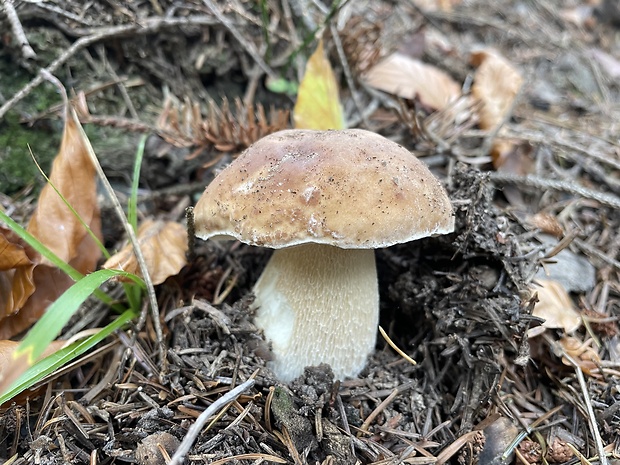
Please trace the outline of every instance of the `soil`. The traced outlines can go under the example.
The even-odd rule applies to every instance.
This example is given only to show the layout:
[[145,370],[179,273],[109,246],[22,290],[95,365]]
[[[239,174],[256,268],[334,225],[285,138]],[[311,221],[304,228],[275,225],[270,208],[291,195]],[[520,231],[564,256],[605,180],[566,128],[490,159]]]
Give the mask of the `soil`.
[[[97,463],[164,463],[163,448],[171,457],[201,412],[242,383],[253,378],[255,385],[239,396],[198,435],[185,463],[398,463],[433,464],[571,463],[596,461],[601,448],[615,460],[620,422],[618,327],[619,305],[620,193],[619,16],[614,2],[581,2],[466,1],[446,11],[408,2],[353,2],[319,6],[322,2],[218,2],[214,7],[233,23],[223,23],[211,9],[212,1],[146,2],[13,2],[37,58],[26,60],[6,18],[0,17],[4,46],[0,51],[0,65],[12,71],[0,77],[2,104],[79,39],[103,34],[69,56],[56,73],[66,87],[86,99],[89,111],[80,113],[94,148],[115,188],[126,195],[137,141],[142,133],[149,133],[141,182],[141,215],[180,219],[180,205],[195,203],[204,186],[248,143],[248,112],[226,108],[223,98],[289,111],[294,102],[287,94],[274,93],[256,56],[262,56],[277,76],[296,83],[314,46],[313,27],[327,22],[326,46],[342,87],[342,100],[350,126],[364,127],[396,140],[424,159],[446,186],[456,213],[455,233],[376,250],[381,300],[381,326],[395,344],[418,363],[414,365],[393,350],[381,336],[363,372],[355,379],[335,380],[329,366],[308,367],[302,377],[282,385],[266,366],[270,348],[252,322],[251,289],[269,257],[269,250],[231,242],[198,241],[190,264],[157,288],[167,354],[161,358],[151,319],[143,328],[128,327],[111,338],[105,350],[84,359],[3,408],[0,418],[0,461],[14,464]],[[358,78],[373,62],[397,49],[419,55],[463,83],[472,76],[469,53],[483,46],[493,46],[521,71],[526,83],[501,136],[516,142],[508,165],[480,152],[486,136],[472,121],[442,125],[418,102],[396,100],[363,87]],[[586,323],[572,335],[559,328],[547,330],[532,312],[537,296],[532,283],[541,266],[551,269],[560,247],[571,253],[561,267],[575,271],[577,287],[565,286]],[[50,88],[46,83],[15,104],[0,123],[8,148],[2,155],[3,171],[12,152],[26,154],[23,133],[44,139],[60,122],[58,102],[48,103]],[[35,177],[0,176],[2,204],[24,218],[37,198],[29,193]],[[171,124],[173,109],[202,102],[204,125]],[[102,212],[106,246],[113,248],[122,243],[122,231],[105,203]],[[88,305],[80,317],[99,325],[115,317],[111,310]],[[286,126],[274,111],[258,123],[260,136]],[[148,33],[149,20],[185,18],[183,25],[166,23]],[[348,62],[343,64],[333,38],[337,32]],[[26,76],[19,86],[7,87],[6,76]]]

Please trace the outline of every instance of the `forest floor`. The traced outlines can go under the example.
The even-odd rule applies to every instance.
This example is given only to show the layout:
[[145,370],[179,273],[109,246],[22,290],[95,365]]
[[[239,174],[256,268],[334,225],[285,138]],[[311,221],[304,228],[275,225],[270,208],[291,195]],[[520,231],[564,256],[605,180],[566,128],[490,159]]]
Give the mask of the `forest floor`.
[[[0,81],[0,199],[3,209],[26,223],[43,182],[32,165],[27,143],[47,171],[62,133],[62,104],[54,86],[46,81],[27,89],[43,67],[59,78],[81,109],[79,115],[102,166],[121,199],[127,199],[136,149],[142,135],[148,133],[140,182],[140,216],[184,222],[183,210],[195,202],[216,173],[256,138],[241,130],[256,122],[260,135],[291,126],[286,113],[292,110],[295,96],[275,90],[278,83],[298,83],[321,30],[326,51],[338,78],[347,125],[377,132],[412,150],[443,181],[455,209],[455,233],[376,250],[381,300],[380,324],[396,345],[418,362],[414,365],[393,350],[381,336],[365,370],[355,379],[334,380],[329,366],[312,367],[288,385],[279,384],[265,364],[266,343],[252,322],[251,289],[270,255],[268,250],[232,242],[197,241],[194,258],[179,273],[156,287],[166,354],[161,357],[151,316],[138,332],[133,325],[117,332],[105,345],[2,408],[0,419],[0,461],[20,463],[163,464],[162,447],[172,455],[199,414],[235,387],[253,380],[198,436],[187,457],[188,463],[273,463],[480,464],[607,463],[620,457],[620,303],[620,12],[615,2],[474,1],[432,2],[353,1],[323,5],[322,1],[291,0],[254,2],[198,0],[134,2],[72,1],[11,2],[35,56],[17,41],[8,19],[1,16]],[[364,83],[365,72],[395,51],[444,71],[469,94],[475,70],[471,54],[492,46],[520,75],[524,83],[497,130],[483,130],[472,115],[459,119],[430,109],[427,103],[382,93]],[[63,333],[103,325],[115,316],[109,308],[90,301]],[[108,201],[101,201],[104,242],[111,251],[121,247],[124,233]],[[193,125],[199,116],[182,110],[199,103],[206,125]],[[259,104],[268,109],[266,118],[254,117]],[[173,125],[174,108],[187,119]]]

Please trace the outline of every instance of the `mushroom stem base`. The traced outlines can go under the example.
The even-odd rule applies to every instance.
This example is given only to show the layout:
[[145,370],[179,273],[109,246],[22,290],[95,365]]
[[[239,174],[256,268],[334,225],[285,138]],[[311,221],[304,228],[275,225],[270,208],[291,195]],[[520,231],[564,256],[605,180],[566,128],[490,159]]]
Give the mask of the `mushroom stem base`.
[[254,306],[258,308],[255,323],[264,333],[267,340],[272,345],[273,359],[268,365],[280,380],[289,381],[302,374],[305,367],[327,363],[331,366],[337,379],[357,376],[364,367],[368,356],[374,349],[378,324],[379,304],[378,286],[374,250],[368,249],[344,249],[322,244],[306,244],[298,246],[276,250],[253,289],[256,296]]

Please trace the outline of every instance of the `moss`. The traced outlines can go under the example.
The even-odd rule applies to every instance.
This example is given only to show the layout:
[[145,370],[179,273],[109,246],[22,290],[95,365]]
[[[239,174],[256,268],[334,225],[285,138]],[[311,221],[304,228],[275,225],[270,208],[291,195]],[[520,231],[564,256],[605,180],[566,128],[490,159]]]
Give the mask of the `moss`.
[[29,128],[19,123],[17,116],[9,113],[0,124],[0,192],[10,195],[28,185],[38,181],[40,177],[38,170],[29,152],[32,152],[43,169],[47,171],[60,143],[61,132],[54,134],[47,130]]

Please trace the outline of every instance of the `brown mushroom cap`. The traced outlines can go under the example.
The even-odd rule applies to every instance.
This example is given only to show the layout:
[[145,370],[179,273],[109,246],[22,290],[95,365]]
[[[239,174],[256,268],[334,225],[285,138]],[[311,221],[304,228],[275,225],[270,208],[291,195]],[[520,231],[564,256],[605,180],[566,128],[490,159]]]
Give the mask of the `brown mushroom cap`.
[[264,137],[248,148],[209,185],[194,209],[196,235],[204,239],[228,236],[249,244],[277,248],[307,243],[322,243],[344,248],[378,248],[454,231],[454,221],[451,204],[444,189],[428,168],[405,148],[377,134],[364,130],[350,129],[336,131],[286,130]]

